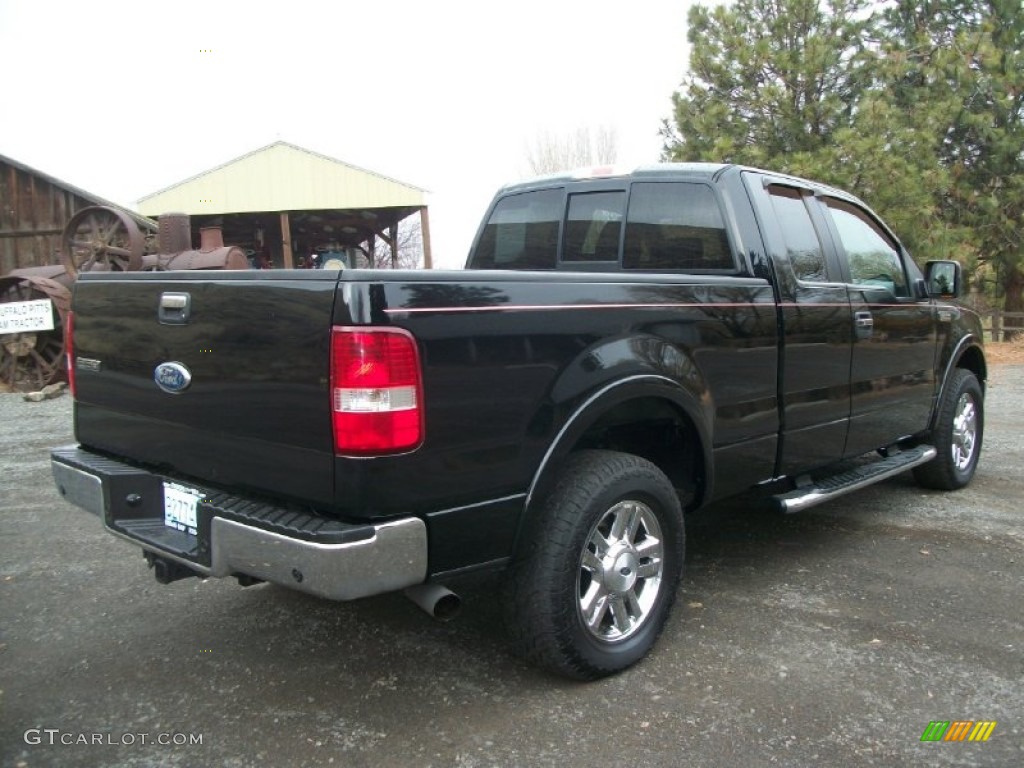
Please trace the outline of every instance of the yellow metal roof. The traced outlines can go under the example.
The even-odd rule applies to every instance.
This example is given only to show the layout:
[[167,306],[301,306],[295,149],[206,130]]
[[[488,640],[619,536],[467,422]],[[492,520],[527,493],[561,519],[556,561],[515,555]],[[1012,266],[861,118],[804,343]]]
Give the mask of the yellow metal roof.
[[281,140],[210,170],[142,198],[138,202],[139,212],[150,217],[171,211],[188,213],[192,215],[270,211],[359,209],[425,205],[425,190],[305,149]]

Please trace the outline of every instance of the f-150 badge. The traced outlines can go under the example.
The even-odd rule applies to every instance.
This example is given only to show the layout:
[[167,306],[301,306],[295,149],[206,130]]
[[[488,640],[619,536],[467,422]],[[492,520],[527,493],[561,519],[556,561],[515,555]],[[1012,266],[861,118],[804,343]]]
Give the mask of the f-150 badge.
[[192,379],[191,373],[186,366],[177,362],[166,362],[157,366],[154,371],[154,381],[160,389],[171,394],[179,394],[189,387]]

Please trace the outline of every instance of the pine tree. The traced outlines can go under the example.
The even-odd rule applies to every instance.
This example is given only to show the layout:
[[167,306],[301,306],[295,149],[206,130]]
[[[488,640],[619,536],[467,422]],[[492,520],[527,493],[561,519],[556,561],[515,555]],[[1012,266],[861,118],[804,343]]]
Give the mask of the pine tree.
[[872,20],[865,17],[866,0],[749,0],[737,0],[733,5],[710,8],[695,5],[689,13],[690,70],[682,91],[674,94],[674,118],[664,129],[666,158],[677,160],[711,159],[757,165],[771,161],[788,171],[800,164],[799,157],[830,145],[836,131],[848,123],[866,83],[863,70]]
[[812,177],[851,190],[866,200],[892,225],[917,259],[957,258],[969,264],[991,264],[1000,277],[1007,311],[1020,311],[1024,268],[1021,239],[1024,204],[1024,18],[1019,0],[902,0],[885,4],[854,0],[738,0],[730,6],[694,7],[690,13],[691,71],[674,97],[674,114],[663,126],[664,159],[739,162]]
[[[1024,312],[1024,126],[1024,13],[1018,0],[900,0],[885,14],[885,31],[900,44],[904,57],[904,78],[898,82],[903,100],[924,110],[930,104],[936,133],[935,148],[939,163],[949,172],[951,182],[948,194],[941,200],[943,219],[967,233],[963,242],[973,252],[968,260],[989,266],[995,272],[1007,312]],[[936,104],[944,105],[937,115]],[[1024,326],[1018,321],[1007,325]]]

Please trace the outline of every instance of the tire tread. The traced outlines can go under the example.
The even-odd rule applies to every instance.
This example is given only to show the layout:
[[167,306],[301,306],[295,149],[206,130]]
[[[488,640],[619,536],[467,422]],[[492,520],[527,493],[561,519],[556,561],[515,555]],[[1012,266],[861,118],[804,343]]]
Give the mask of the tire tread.
[[[982,390],[976,376],[968,369],[958,368],[951,372],[938,407],[932,438],[935,442],[938,453],[935,459],[913,469],[914,480],[922,487],[939,490],[955,490],[966,486],[973,476],[982,447],[984,416]],[[960,395],[966,391],[973,392],[978,412],[978,423],[977,444],[972,462],[966,473],[959,472],[953,464],[949,443],[952,432],[952,424]]]
[[[682,511],[670,482],[655,465],[637,456],[617,452],[588,450],[579,452],[568,459],[561,477],[526,531],[516,558],[506,574],[502,598],[509,634],[517,652],[534,664],[572,679],[591,680],[613,674],[642,657],[658,636],[673,602],[682,556]],[[656,626],[646,630],[645,647],[636,659],[603,663],[587,656],[571,641],[569,628],[578,621],[574,599],[566,599],[563,584],[575,583],[578,554],[567,558],[564,550],[573,551],[573,542],[582,537],[580,520],[587,520],[588,502],[610,478],[628,477],[642,479],[676,502],[670,513],[678,518],[677,542],[666,541],[666,568],[673,557],[679,561],[672,573],[665,573],[657,616],[650,617]]]

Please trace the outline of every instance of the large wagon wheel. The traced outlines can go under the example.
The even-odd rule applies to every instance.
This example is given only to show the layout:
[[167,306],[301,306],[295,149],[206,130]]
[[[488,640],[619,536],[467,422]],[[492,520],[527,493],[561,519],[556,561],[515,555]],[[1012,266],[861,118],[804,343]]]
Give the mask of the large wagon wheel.
[[80,272],[93,271],[134,271],[142,268],[142,259],[145,248],[145,238],[134,220],[124,213],[113,208],[102,206],[92,206],[80,210],[71,218],[62,235],[62,261],[71,276],[75,277]]
[[55,312],[53,329],[0,334],[0,380],[10,391],[35,391],[62,378],[65,371],[65,348],[63,332],[64,318],[70,303],[70,290],[51,279],[42,278],[8,278],[0,279],[0,305],[9,303],[45,299],[52,300]]

